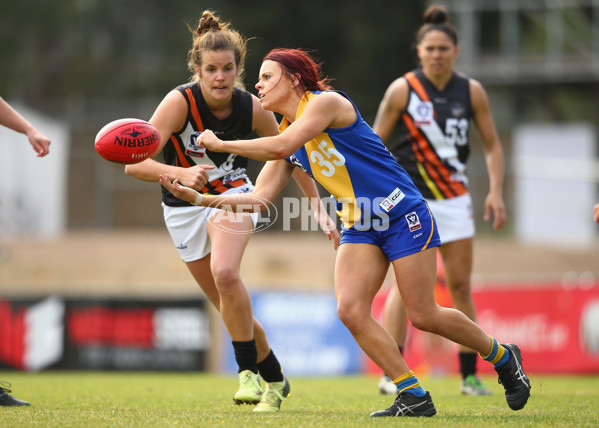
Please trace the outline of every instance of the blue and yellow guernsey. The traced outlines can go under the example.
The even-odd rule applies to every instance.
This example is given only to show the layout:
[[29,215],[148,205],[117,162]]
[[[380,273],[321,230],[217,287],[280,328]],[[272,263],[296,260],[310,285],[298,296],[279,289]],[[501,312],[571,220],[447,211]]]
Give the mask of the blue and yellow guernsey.
[[[289,157],[287,161],[305,170],[336,199],[338,206],[338,213],[345,227],[365,230],[382,226],[407,214],[417,205],[423,201],[423,197],[406,172],[396,161],[382,142],[380,138],[363,119],[355,105],[344,92],[335,91],[351,101],[357,111],[357,120],[350,126],[343,128],[328,128]],[[322,91],[306,92],[299,105],[296,114],[296,119],[302,115],[307,104]],[[284,117],[278,130],[282,133],[291,123]]]

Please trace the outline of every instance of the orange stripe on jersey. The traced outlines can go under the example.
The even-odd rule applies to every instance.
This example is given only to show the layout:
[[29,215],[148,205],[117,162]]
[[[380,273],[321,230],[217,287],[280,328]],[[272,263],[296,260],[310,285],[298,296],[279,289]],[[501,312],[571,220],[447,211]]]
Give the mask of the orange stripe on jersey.
[[200,115],[195,99],[192,92],[191,88],[186,88],[185,91],[187,95],[190,105],[190,109],[193,117],[195,121],[198,126],[198,131],[203,133],[204,129],[203,124]]
[[413,72],[409,72],[405,74],[405,77],[410,85],[418,95],[422,101],[430,101],[428,95],[426,91],[419,80],[418,79]]
[[[203,125],[195,99],[191,90],[191,88],[186,88],[185,91],[190,107],[190,110],[195,121],[198,126],[200,132],[204,131]],[[170,139],[177,153],[177,156],[181,166],[187,168],[192,166],[182,151],[178,140],[172,135]]]
[[192,166],[191,165],[187,159],[182,151],[178,141],[173,135],[170,139],[177,153],[178,158],[182,167],[188,168]]
[[[413,150],[416,154],[418,147],[426,160],[426,163],[421,156],[419,159],[424,165],[430,176],[434,179],[439,178],[439,174],[441,174],[443,181],[435,180],[437,185],[446,198],[450,198],[464,194],[468,192],[462,182],[454,182],[451,178],[451,171],[441,162],[436,154],[432,149],[428,141],[416,127],[408,114],[403,114],[404,121],[414,141],[418,142],[417,146],[413,141]],[[422,101],[430,101],[427,93],[421,83],[413,72],[407,72],[405,77],[411,87]],[[437,112],[433,112],[435,116]],[[433,189],[429,186],[434,193]]]
[[428,140],[422,134],[413,123],[412,118],[407,114],[403,114],[404,122],[412,137],[413,152],[415,153],[417,160],[423,164],[439,190],[446,198],[450,198],[456,196],[450,188],[451,185],[450,172],[442,163],[430,147]]
[[[421,100],[426,102],[430,100],[426,91],[418,79],[413,72],[407,72],[405,76],[409,84],[412,88],[417,94]],[[437,117],[436,110],[435,112],[433,108],[433,114],[435,118]]]

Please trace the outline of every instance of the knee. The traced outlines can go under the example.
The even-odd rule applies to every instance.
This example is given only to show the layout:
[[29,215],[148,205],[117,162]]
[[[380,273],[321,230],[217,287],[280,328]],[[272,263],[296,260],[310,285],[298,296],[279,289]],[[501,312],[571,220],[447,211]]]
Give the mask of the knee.
[[220,292],[234,285],[238,282],[239,278],[239,270],[225,264],[226,265],[213,266],[211,270],[216,284]]
[[462,299],[466,298],[470,298],[471,289],[470,282],[470,277],[465,277],[463,278],[457,278],[450,283],[449,286],[452,297]]
[[434,321],[433,317],[429,313],[422,311],[412,311],[409,315],[410,321],[414,328],[427,332],[432,332],[434,329]]
[[342,323],[351,331],[355,329],[363,319],[358,305],[349,301],[343,301],[339,300],[337,303],[337,314]]

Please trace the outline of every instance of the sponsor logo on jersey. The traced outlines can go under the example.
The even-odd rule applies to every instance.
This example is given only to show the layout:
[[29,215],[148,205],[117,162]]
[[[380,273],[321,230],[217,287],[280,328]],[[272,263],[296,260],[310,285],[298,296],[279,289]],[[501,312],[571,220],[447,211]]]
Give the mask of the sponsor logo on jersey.
[[221,179],[223,184],[227,184],[236,180],[240,178],[245,177],[246,173],[246,169],[244,168],[240,168],[242,169],[237,170],[233,173],[228,174],[226,175]]
[[416,212],[414,210],[413,212],[406,214],[405,217],[409,227],[411,233],[422,228],[419,218]]
[[379,205],[385,212],[389,212],[393,208],[406,196],[398,187],[393,192],[382,201]]

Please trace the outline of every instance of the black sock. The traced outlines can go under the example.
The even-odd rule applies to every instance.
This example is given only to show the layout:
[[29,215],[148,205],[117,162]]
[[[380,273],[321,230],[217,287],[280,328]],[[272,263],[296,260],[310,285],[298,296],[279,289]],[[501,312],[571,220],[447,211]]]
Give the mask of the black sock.
[[273,382],[279,382],[284,380],[280,364],[273,351],[271,350],[267,357],[256,365],[262,378],[268,383]]
[[246,370],[250,370],[255,373],[258,374],[257,361],[257,350],[254,338],[250,341],[232,341],[233,349],[234,347],[235,358],[238,365],[238,373]]
[[459,352],[458,355],[459,357],[460,369],[463,380],[469,375],[476,373],[476,369],[477,355],[476,353],[468,352],[469,353],[463,352]]

